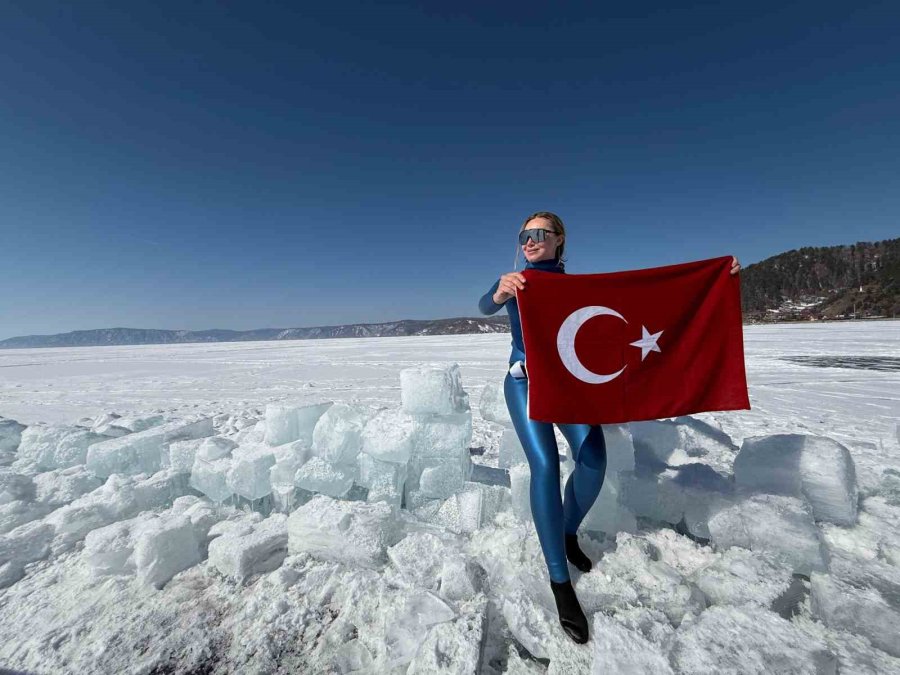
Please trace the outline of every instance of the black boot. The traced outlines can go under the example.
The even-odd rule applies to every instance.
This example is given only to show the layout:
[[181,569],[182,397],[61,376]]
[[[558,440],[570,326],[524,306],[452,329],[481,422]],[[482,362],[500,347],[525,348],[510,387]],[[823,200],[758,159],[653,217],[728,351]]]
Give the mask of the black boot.
[[565,534],[565,549],[567,558],[576,568],[585,573],[589,572],[592,568],[592,562],[580,548],[578,543],[577,534]]
[[589,635],[587,619],[583,612],[576,595],[575,590],[570,580],[560,583],[555,582],[551,580],[551,587],[556,602],[560,624],[572,640],[580,644],[587,642]]

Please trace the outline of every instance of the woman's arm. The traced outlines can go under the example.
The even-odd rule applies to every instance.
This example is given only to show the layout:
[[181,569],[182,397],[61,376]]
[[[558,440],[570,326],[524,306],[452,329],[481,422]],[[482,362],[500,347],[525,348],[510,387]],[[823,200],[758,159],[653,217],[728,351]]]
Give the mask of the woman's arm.
[[501,304],[494,302],[493,297],[498,288],[500,280],[498,279],[491,287],[489,291],[483,295],[479,301],[479,309],[482,314],[486,315],[490,315],[495,313],[501,309],[505,303]]
[[[502,275],[486,294],[479,300],[479,309],[484,314],[491,314],[495,313],[509,300],[515,297],[518,290],[524,290],[526,281],[524,275],[519,272],[512,272]],[[503,301],[498,304],[494,298],[498,298]]]

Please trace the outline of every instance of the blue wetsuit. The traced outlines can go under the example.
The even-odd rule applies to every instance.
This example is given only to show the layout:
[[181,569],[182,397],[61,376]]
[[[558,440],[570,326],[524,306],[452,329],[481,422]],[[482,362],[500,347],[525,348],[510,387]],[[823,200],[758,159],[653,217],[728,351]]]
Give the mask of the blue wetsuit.
[[[602,427],[583,424],[557,424],[572,449],[576,466],[565,485],[565,500],[561,498],[559,486],[560,482],[559,454],[552,423],[531,420],[527,415],[528,379],[516,378],[507,373],[504,383],[505,398],[518,437],[524,449],[531,471],[530,494],[531,507],[537,533],[545,557],[551,581],[562,582],[570,579],[565,549],[565,535],[574,534],[601,490],[606,470],[606,448]],[[493,302],[493,296],[499,286],[499,278],[479,302],[480,313],[487,315],[496,313],[505,305],[509,314],[512,337],[512,350],[509,361],[526,360],[516,297],[509,299],[502,305]],[[558,258],[527,263],[524,268],[566,273]]]

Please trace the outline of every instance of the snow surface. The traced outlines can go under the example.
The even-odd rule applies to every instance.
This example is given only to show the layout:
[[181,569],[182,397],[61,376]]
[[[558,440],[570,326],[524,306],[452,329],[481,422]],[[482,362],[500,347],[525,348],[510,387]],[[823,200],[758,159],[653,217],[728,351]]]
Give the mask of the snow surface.
[[[608,484],[581,530],[581,543],[595,566],[587,575],[569,568],[593,632],[587,645],[576,645],[561,631],[527,501],[528,471],[502,405],[502,381],[509,349],[509,335],[470,335],[0,351],[0,443],[0,667],[31,673],[619,673],[900,673],[896,636],[900,612],[900,371],[814,366],[785,358],[812,356],[827,364],[830,359],[900,357],[900,321],[745,326],[746,359],[753,411],[702,414],[665,422],[611,427]],[[770,482],[762,460],[781,449],[784,459]],[[96,442],[117,462],[92,470]],[[558,432],[563,478],[571,468],[571,453]],[[829,438],[805,441],[802,448],[827,448],[827,456],[799,449],[795,435]],[[168,432],[204,419],[185,436]]]

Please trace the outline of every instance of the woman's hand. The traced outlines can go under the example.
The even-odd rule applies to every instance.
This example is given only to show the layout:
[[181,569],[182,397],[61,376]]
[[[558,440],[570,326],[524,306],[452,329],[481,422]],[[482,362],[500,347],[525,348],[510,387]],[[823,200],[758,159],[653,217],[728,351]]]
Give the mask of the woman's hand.
[[738,273],[741,268],[741,267],[737,258],[733,256],[732,265],[730,272],[733,275]]
[[502,275],[500,279],[497,290],[494,294],[492,299],[497,304],[502,304],[515,295],[516,290],[523,289],[525,285],[525,277],[520,272],[512,272]]

